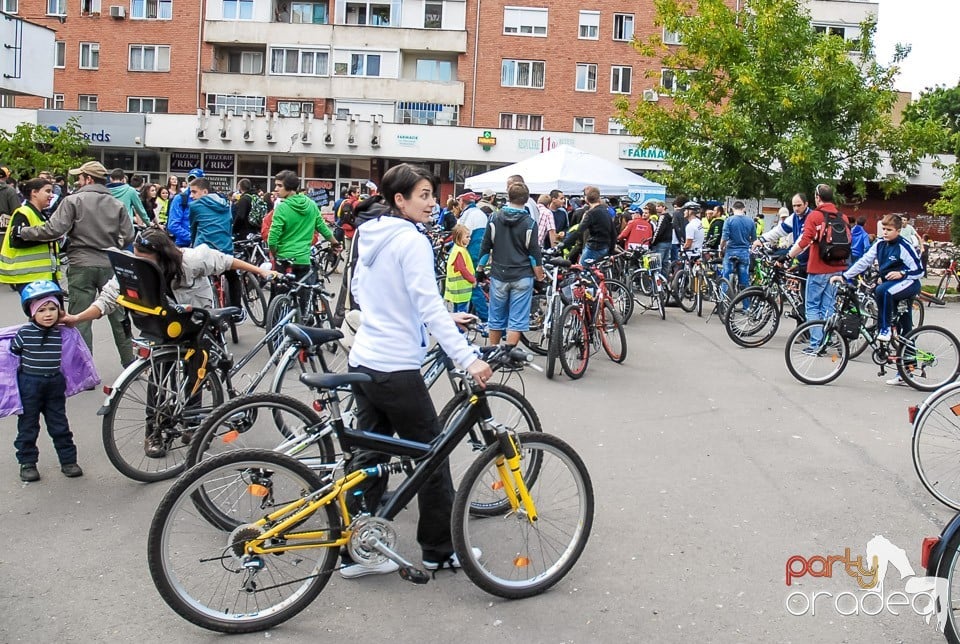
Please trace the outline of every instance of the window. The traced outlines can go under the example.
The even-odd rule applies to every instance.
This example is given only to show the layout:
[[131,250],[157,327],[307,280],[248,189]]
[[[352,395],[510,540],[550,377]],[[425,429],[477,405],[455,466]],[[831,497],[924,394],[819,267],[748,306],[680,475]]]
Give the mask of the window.
[[253,16],[253,10],[254,0],[223,0],[223,20],[251,20]]
[[581,10],[579,13],[579,26],[578,39],[590,39],[595,40],[599,38],[599,33],[600,11],[591,11]]
[[172,19],[172,0],[131,0],[131,19],[155,19],[168,20]]
[[259,75],[263,73],[263,64],[264,54],[261,52],[228,52],[227,71],[230,73],[255,74]]
[[819,34],[825,34],[838,36],[842,38],[846,38],[846,30],[844,27],[828,25],[814,25],[814,31]]
[[98,95],[84,95],[79,95],[78,108],[79,111],[98,111]]
[[291,75],[324,76],[328,75],[328,52],[324,51],[274,48],[271,51],[271,59],[270,74],[277,75]]
[[54,68],[65,68],[65,41],[55,41],[55,57]]
[[248,112],[258,115],[264,115],[266,101],[265,97],[260,96],[209,94],[207,96],[207,108],[213,114],[221,114],[231,110],[236,114]]
[[534,130],[538,131],[543,130],[543,115],[524,114],[500,113],[500,129]]
[[685,81],[681,82],[678,78],[677,70],[663,69],[661,73],[661,84],[669,94],[679,91],[685,91],[689,89],[689,82]]
[[596,92],[597,70],[597,64],[588,64],[578,63],[576,66],[576,91]]
[[67,12],[67,0],[47,0],[47,15],[66,16]]
[[380,75],[380,68],[381,56],[378,54],[351,54],[350,68],[349,75],[354,76],[364,76],[375,77]]
[[64,95],[59,93],[55,93],[51,99],[44,98],[44,109],[63,110],[64,108]]
[[99,15],[101,12],[101,0],[81,0],[81,15],[91,15],[95,14]]
[[90,69],[94,70],[99,68],[99,43],[80,42],[80,54],[79,69]]
[[442,21],[443,7],[442,3],[430,2],[425,3],[424,24],[424,28],[437,29],[442,28]]
[[548,10],[542,8],[514,7],[506,6],[504,10],[504,34],[543,37],[547,36],[547,26]]
[[629,94],[631,91],[632,71],[632,67],[626,66],[611,66],[611,82],[610,93],[616,93]]
[[416,80],[421,81],[450,82],[453,78],[453,65],[451,61],[437,60],[419,59],[416,65]]
[[592,117],[575,117],[574,122],[573,131],[576,132],[593,133],[595,130],[595,119]]
[[327,4],[323,3],[299,2],[294,2],[291,7],[290,22],[302,24],[328,24]]
[[619,14],[614,14],[613,40],[624,41],[632,40],[634,32],[634,18],[633,14]]
[[614,118],[608,118],[608,134],[619,135],[627,134],[626,127],[618,119]]
[[157,72],[168,72],[170,69],[170,47],[161,45],[131,45],[129,56],[129,71]]
[[134,113],[168,113],[168,99],[164,98],[142,97],[128,97],[127,112]]
[[682,44],[680,33],[678,32],[669,31],[663,28],[663,33],[662,40],[664,44],[671,45],[678,45]]
[[545,85],[545,61],[527,61],[506,59],[502,61],[501,78],[501,86],[508,87],[525,87],[542,89]]
[[18,12],[18,0],[3,0],[2,7],[2,11],[6,13],[14,14]]
[[301,114],[314,114],[314,103],[310,102],[290,101],[278,101],[277,106],[277,111],[281,117],[285,117],[300,118]]
[[459,107],[455,105],[438,104],[415,102],[398,102],[396,112],[396,122],[406,124],[439,125],[457,125]]
[[345,24],[381,26],[391,26],[391,4],[370,2],[346,2]]

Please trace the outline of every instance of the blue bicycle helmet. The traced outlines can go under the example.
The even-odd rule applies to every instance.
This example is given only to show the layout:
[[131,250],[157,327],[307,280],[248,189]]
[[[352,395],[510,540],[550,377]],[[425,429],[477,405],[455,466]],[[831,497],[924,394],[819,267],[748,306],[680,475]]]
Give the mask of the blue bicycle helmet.
[[51,280],[40,280],[27,284],[21,291],[21,304],[25,314],[30,317],[30,304],[35,301],[42,298],[52,296],[56,297],[61,308],[63,308],[63,293],[59,285]]
[[188,180],[191,180],[197,178],[201,178],[205,177],[204,171],[200,168],[195,168],[190,170],[187,176]]

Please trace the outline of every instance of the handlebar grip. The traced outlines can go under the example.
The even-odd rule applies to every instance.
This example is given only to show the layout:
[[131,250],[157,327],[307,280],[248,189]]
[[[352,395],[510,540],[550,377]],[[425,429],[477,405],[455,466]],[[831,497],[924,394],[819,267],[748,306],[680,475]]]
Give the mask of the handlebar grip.
[[519,347],[515,347],[510,351],[508,355],[511,360],[518,362],[524,362],[528,363],[532,362],[534,358],[533,354],[529,353],[523,349]]

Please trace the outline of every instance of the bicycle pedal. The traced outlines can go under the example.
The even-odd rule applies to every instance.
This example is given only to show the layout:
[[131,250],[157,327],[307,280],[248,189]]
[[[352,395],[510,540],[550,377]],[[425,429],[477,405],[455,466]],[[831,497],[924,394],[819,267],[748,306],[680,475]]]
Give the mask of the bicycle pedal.
[[426,572],[412,566],[401,566],[398,571],[400,577],[405,580],[420,585],[428,583],[430,577]]

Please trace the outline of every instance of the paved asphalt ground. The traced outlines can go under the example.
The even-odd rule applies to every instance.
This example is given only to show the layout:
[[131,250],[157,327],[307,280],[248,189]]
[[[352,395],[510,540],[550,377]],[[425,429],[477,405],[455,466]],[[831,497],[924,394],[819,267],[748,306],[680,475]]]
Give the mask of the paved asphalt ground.
[[[764,349],[736,348],[720,325],[671,308],[666,321],[638,313],[628,324],[629,356],[622,366],[595,355],[585,379],[547,381],[540,372],[526,372],[527,393],[548,430],[571,442],[587,463],[596,491],[596,519],[586,552],[569,576],[544,596],[510,603],[484,594],[462,574],[443,573],[425,586],[413,586],[395,575],[348,581],[336,577],[308,610],[274,630],[230,640],[285,642],[390,640],[400,642],[937,642],[943,637],[906,607],[874,616],[840,616],[828,595],[815,602],[815,614],[791,615],[785,604],[789,592],[860,592],[840,563],[829,578],[802,577],[787,588],[784,567],[791,556],[863,554],[867,541],[879,534],[906,551],[909,562],[920,573],[920,539],[937,534],[952,514],[924,492],[912,468],[907,407],[925,396],[909,388],[884,385],[874,365],[860,358],[832,386],[808,387],[791,378],[783,362],[786,328]],[[223,638],[190,625],[170,610],[154,590],[145,561],[146,529],[166,483],[144,485],[124,478],[107,462],[100,440],[100,392],[87,392],[67,402],[85,476],[73,481],[60,475],[49,438],[41,436],[41,482],[24,486],[18,479],[13,447],[16,419],[0,419],[0,516],[4,537],[0,557],[0,642],[223,642]],[[109,384],[120,372],[107,324],[95,323],[95,352],[102,379]],[[402,551],[415,559],[415,506],[398,519]],[[0,292],[0,326],[23,323],[16,294]],[[960,304],[928,312],[928,320],[960,332]],[[884,593],[903,589],[903,582],[893,569],[886,574]],[[251,346],[256,329],[243,326],[242,346]],[[439,403],[450,392],[441,381],[434,390]],[[795,596],[794,612],[805,612],[803,600]],[[852,610],[849,596],[840,602],[844,613]]]

